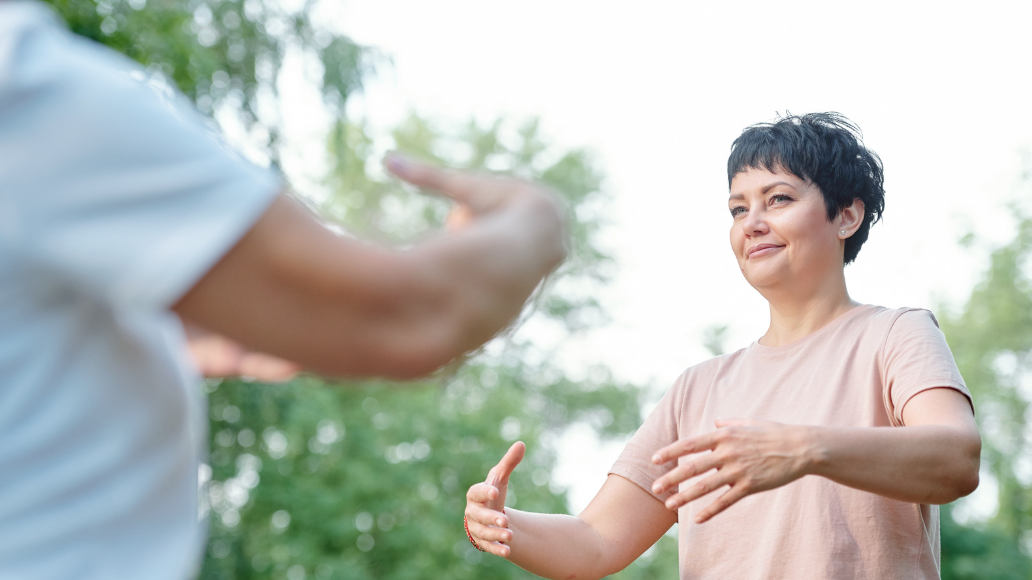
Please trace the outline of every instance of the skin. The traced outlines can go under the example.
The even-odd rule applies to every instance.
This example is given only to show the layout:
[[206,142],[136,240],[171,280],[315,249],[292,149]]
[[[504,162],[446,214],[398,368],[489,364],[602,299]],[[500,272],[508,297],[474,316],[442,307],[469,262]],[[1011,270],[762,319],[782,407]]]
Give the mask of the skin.
[[442,194],[457,204],[447,232],[404,251],[389,250],[340,236],[323,226],[308,210],[285,194],[280,194],[247,234],[172,307],[183,320],[200,328],[196,332],[224,337],[228,342],[209,345],[208,371],[227,374],[243,373],[250,353],[267,353],[263,368],[288,376],[300,367],[333,376],[382,376],[404,379],[425,375],[493,337],[518,315],[530,294],[565,255],[564,223],[557,201],[548,191],[527,182],[437,169],[396,155],[388,158],[387,169],[411,184]]
[[[916,394],[902,409],[903,428],[816,427],[737,418],[718,419],[712,432],[672,443],[656,452],[655,464],[687,458],[655,482],[654,493],[663,492],[698,474],[708,474],[691,487],[674,495],[665,504],[621,476],[611,475],[589,505],[579,516],[528,513],[503,507],[508,478],[525,453],[522,442],[514,445],[484,481],[468,490],[466,514],[470,533],[482,548],[541,576],[562,580],[601,578],[625,568],[677,521],[677,508],[722,487],[726,491],[697,514],[696,522],[703,523],[748,495],[782,486],[806,475],[822,476],[847,486],[907,502],[930,504],[947,503],[970,493],[977,487],[981,441],[968,399],[953,389],[937,388]],[[861,225],[865,209],[858,199],[829,222],[820,190],[812,184],[786,172],[751,169],[733,177],[729,201],[732,220],[730,243],[744,277],[770,303],[770,326],[759,342],[770,347],[788,344],[806,336],[858,305],[847,294],[843,269],[844,242]]]

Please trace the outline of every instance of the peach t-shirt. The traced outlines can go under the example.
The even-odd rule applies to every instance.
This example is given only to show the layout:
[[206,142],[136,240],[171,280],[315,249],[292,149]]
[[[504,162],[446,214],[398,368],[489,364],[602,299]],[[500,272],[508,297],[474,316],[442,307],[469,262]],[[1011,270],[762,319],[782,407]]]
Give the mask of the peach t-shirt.
[[[656,450],[679,439],[713,431],[716,418],[748,418],[793,424],[891,428],[902,426],[902,409],[911,396],[928,389],[947,386],[971,398],[934,316],[926,310],[904,308],[895,310],[866,305],[854,308],[812,334],[787,346],[769,347],[754,343],[739,351],[709,360],[684,372],[628,444],[611,471],[650,491],[654,481],[673,467],[673,463],[655,467],[650,460]],[[678,510],[680,578],[686,580],[769,579],[933,579],[939,577],[939,517],[938,506],[908,503],[853,489],[817,476],[806,476],[780,488],[748,496],[704,524],[693,523],[694,515],[727,489],[721,489]],[[682,484],[681,490],[695,482],[696,478]],[[670,493],[655,496],[665,502]]]

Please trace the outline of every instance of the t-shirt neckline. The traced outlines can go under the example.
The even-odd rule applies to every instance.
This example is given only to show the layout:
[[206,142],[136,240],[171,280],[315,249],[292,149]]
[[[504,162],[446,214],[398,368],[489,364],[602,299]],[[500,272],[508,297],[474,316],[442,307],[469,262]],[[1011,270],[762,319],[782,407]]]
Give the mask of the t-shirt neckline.
[[852,318],[861,311],[866,310],[873,306],[869,304],[860,304],[843,313],[822,327],[811,333],[797,340],[787,344],[778,346],[768,346],[760,344],[758,339],[753,342],[748,348],[764,354],[772,354],[794,350],[811,342],[822,335],[845,323],[848,319]]

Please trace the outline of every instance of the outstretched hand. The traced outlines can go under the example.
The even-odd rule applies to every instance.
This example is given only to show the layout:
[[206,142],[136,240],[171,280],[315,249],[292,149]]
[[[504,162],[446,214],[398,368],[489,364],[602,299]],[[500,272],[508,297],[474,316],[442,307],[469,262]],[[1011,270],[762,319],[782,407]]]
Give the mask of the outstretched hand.
[[565,254],[564,221],[558,200],[552,193],[537,185],[521,180],[440,168],[419,162],[398,153],[390,153],[385,160],[386,168],[404,181],[446,197],[455,203],[446,220],[446,228],[452,231],[461,229],[472,223],[489,215],[503,213],[514,215],[520,214],[519,220],[529,219],[533,221],[533,228],[539,230],[542,256],[550,268],[559,262]]
[[717,419],[715,431],[684,439],[660,449],[653,457],[653,462],[660,465],[684,456],[691,456],[656,481],[653,486],[653,493],[662,493],[693,477],[708,474],[684,490],[674,494],[665,503],[673,511],[688,503],[724,487],[730,488],[695,516],[696,523],[703,523],[748,495],[782,486],[805,475],[810,464],[809,452],[812,447],[809,443],[806,428],[773,422],[742,419]]
[[524,457],[526,448],[524,443],[519,441],[513,444],[497,465],[490,470],[485,481],[471,486],[467,493],[467,505],[465,511],[466,522],[470,534],[480,547],[486,551],[502,557],[507,557],[511,551],[505,543],[512,539],[512,531],[508,529],[508,519],[504,512],[504,506],[510,475]]

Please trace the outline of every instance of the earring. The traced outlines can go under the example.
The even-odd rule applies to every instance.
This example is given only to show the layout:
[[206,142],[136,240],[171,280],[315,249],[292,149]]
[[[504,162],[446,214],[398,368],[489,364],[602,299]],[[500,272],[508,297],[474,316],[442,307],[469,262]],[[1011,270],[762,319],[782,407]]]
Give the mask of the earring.
[[840,234],[843,235],[847,234],[846,233],[846,231],[844,230],[840,230]]

